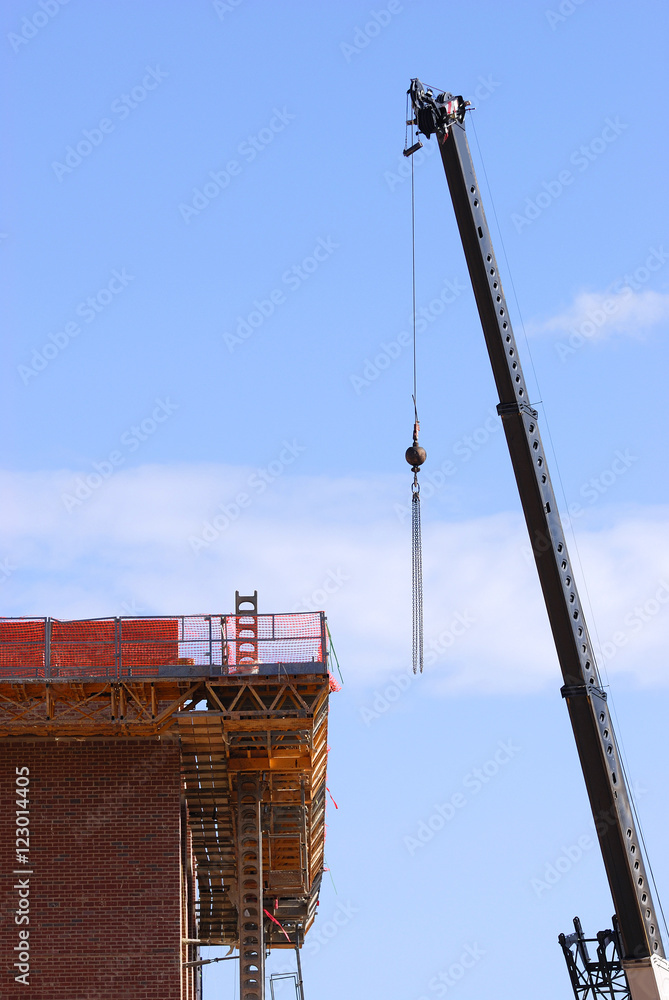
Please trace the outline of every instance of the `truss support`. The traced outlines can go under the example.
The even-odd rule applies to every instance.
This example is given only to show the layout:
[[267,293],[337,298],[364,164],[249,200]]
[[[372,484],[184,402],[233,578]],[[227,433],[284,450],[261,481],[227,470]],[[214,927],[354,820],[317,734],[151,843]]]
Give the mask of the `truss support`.
[[[569,935],[559,934],[559,940],[567,965],[576,1000],[629,1000],[630,996],[629,986],[621,959],[621,947],[617,919],[613,917],[613,929],[599,932],[595,938],[585,939],[579,918],[575,917],[574,922],[575,932]],[[596,958],[592,958],[588,948],[589,944],[596,947]]]
[[239,1000],[264,1000],[264,964],[262,846],[262,837],[260,821],[262,792],[262,775],[258,772],[240,772],[237,777],[237,848],[240,985]]

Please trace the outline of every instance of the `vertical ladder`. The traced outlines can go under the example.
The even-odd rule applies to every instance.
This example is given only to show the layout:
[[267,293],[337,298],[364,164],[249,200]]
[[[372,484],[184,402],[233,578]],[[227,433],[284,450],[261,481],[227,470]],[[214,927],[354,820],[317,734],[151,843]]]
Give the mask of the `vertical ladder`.
[[257,591],[251,596],[244,596],[235,591],[235,609],[236,623],[235,634],[237,642],[236,651],[236,660],[238,669],[242,665],[256,666],[258,662],[258,628]]
[[239,1000],[264,1000],[264,962],[262,848],[260,813],[262,794],[261,774],[257,772],[240,772],[237,779],[237,853],[240,991]]

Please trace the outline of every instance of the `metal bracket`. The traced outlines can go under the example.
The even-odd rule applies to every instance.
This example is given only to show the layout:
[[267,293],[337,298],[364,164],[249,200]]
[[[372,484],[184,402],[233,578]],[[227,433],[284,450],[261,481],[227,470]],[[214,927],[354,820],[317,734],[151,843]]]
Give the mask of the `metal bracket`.
[[402,150],[405,157],[410,157],[421,148],[423,147],[422,141],[418,141],[407,149]]
[[497,405],[496,409],[499,416],[503,418],[510,415],[517,415],[524,413],[536,420],[539,412],[532,408],[530,404],[525,402],[521,403],[514,401],[513,402],[501,403]]
[[577,697],[584,697],[588,698],[594,693],[605,701],[607,700],[607,693],[600,688],[593,685],[589,686],[585,685],[563,685],[560,690],[562,698]]

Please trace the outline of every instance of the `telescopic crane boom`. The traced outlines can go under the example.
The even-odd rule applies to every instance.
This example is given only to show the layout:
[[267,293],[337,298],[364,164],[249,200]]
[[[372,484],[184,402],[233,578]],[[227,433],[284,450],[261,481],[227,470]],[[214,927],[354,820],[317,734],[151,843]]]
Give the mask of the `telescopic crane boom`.
[[[613,727],[576,585],[534,410],[530,404],[464,126],[467,103],[461,97],[442,92],[436,96],[415,78],[408,89],[418,132],[427,138],[436,135],[499,397],[498,413],[501,417],[564,682],[561,691],[567,705],[617,917],[616,937],[632,1000],[669,1000],[669,971],[656,912]],[[405,152],[410,156],[421,144],[417,143]]]

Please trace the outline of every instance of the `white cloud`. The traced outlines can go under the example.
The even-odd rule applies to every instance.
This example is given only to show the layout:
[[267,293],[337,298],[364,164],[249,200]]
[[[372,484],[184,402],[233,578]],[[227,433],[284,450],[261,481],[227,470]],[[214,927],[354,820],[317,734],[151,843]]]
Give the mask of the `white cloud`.
[[563,312],[544,321],[531,324],[528,332],[534,334],[575,335],[597,341],[601,341],[614,335],[639,337],[652,328],[669,319],[669,293],[660,293],[649,289],[634,291],[627,284],[620,292],[585,292],[578,294],[572,305]]
[[[150,466],[118,471],[68,514],[60,496],[72,490],[75,472],[5,473],[2,477],[6,513],[0,534],[0,556],[12,569],[0,585],[4,614],[77,618],[126,614],[230,612],[235,592],[259,592],[260,611],[289,611],[312,602],[327,611],[347,684],[378,684],[409,665],[411,636],[410,531],[394,514],[394,505],[404,500],[404,477],[341,479],[282,475],[261,494],[249,488],[249,469],[202,464],[198,466]],[[424,527],[425,643],[437,656],[428,666],[426,681],[445,693],[536,690],[561,683],[536,573],[526,556],[526,534],[520,513],[503,513],[457,522],[427,520]],[[669,637],[669,605],[654,598],[662,580],[669,581],[669,510],[657,509],[621,516],[612,526],[579,534],[579,546],[609,673],[630,673],[640,684],[665,684],[669,678],[665,651]],[[208,523],[212,540],[195,553],[192,539],[202,539]],[[231,507],[241,490],[251,499],[245,508]],[[635,608],[647,608],[640,620]]]

